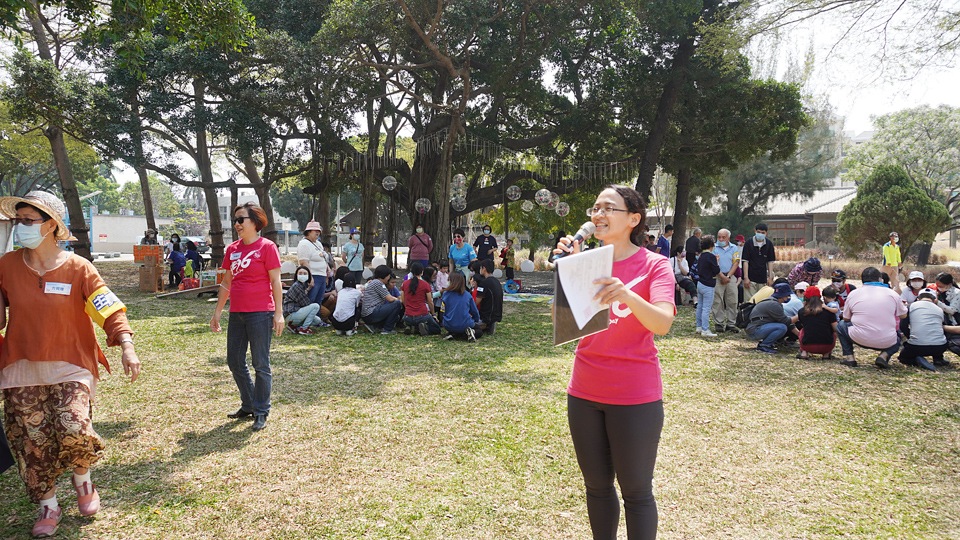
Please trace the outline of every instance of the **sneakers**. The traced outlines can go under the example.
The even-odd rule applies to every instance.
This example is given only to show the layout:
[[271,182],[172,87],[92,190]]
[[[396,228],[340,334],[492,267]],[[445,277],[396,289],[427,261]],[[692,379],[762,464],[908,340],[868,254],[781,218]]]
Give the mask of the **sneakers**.
[[776,354],[777,352],[775,348],[763,345],[764,344],[758,344],[756,348],[757,351],[762,352],[768,354]]
[[91,482],[84,482],[79,485],[75,484],[75,479],[71,478],[71,482],[76,492],[79,509],[80,514],[84,516],[91,516],[96,514],[100,508],[100,498],[95,485]]
[[296,332],[297,326],[293,323],[291,322],[286,325],[286,330],[293,334],[294,334],[298,333]]
[[352,336],[356,334],[357,334],[357,330],[353,329],[346,331],[345,336]]
[[476,340],[474,329],[469,327],[465,329],[465,333],[467,337],[467,341],[470,342],[475,342]]
[[740,331],[741,330],[734,325],[727,325],[725,328],[725,332],[734,333],[739,333]]
[[297,328],[295,331],[296,334],[301,335],[312,335],[314,334],[313,330],[308,327],[304,327],[306,328]]
[[453,338],[453,334],[449,334],[444,335],[442,339],[447,340],[452,340]]
[[922,357],[917,357],[917,362],[918,366],[924,369],[928,370],[932,372],[938,372],[935,366],[929,362],[926,358]]
[[370,333],[375,334],[380,333],[381,329],[372,325],[368,324],[363,325]]
[[331,326],[330,324],[321,320],[316,326],[323,328],[326,328]]
[[55,535],[62,515],[62,510],[59,506],[54,510],[47,506],[41,506],[41,516],[35,524],[31,532],[35,538],[45,538]]
[[716,325],[715,324],[714,331],[716,334],[720,334],[725,332],[725,327],[720,325]]
[[418,323],[418,328],[420,335],[425,337],[429,336],[429,331],[427,326],[426,323]]
[[704,330],[703,328],[701,333],[702,337],[716,337],[719,335],[718,334],[710,332],[709,328],[705,328]]
[[380,331],[380,335],[392,335],[397,334],[397,331],[392,329],[390,330],[384,330]]

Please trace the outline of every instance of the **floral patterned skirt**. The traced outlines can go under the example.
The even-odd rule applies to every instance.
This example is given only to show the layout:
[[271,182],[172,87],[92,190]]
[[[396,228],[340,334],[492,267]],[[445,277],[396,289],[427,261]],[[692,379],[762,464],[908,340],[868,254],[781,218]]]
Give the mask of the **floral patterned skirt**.
[[55,487],[58,477],[68,468],[87,468],[99,460],[104,448],[103,441],[93,428],[90,394],[86,386],[78,382],[66,382],[61,384],[3,389],[5,409],[5,427],[12,451],[18,460],[20,475],[26,486],[30,500],[37,504],[42,496]]

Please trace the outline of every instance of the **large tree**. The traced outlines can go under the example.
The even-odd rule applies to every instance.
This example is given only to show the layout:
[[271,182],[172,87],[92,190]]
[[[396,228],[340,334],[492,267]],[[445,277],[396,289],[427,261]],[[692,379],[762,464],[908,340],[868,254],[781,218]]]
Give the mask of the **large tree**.
[[929,243],[950,223],[950,217],[945,206],[941,203],[933,200],[914,184],[903,168],[893,165],[882,165],[875,168],[869,177],[858,186],[857,194],[838,214],[837,238],[844,247],[855,251],[882,245],[887,239],[890,231],[898,232],[903,246],[907,249],[917,241]]

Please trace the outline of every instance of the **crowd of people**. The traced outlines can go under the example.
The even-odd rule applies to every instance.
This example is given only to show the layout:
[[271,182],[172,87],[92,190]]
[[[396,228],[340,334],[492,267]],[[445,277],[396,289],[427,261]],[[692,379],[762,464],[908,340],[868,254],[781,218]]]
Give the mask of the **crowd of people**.
[[[830,283],[820,287],[825,271],[816,256],[796,263],[784,277],[775,278],[771,265],[776,259],[776,249],[767,237],[768,225],[759,222],[751,239],[739,236],[731,243],[729,230],[720,229],[715,237],[695,228],[687,241],[671,250],[669,261],[674,274],[675,303],[679,307],[689,302],[695,305],[696,332],[707,339],[743,331],[761,353],[774,354],[780,349],[798,349],[797,358],[805,359],[815,355],[831,360],[838,341],[841,348],[840,364],[857,368],[854,345],[877,352],[874,363],[878,368],[887,369],[896,354],[900,363],[933,371],[950,364],[943,356],[948,347],[960,353],[960,290],[949,273],[938,274],[929,283],[922,271],[912,271],[906,278],[904,288],[899,288],[902,263],[897,232],[890,233],[890,242],[884,245],[880,267],[866,267],[860,273],[861,287],[849,284],[845,270],[835,268],[830,275]],[[662,245],[659,241],[648,241],[650,249],[660,252]],[[672,227],[667,226],[661,238],[672,236]]]

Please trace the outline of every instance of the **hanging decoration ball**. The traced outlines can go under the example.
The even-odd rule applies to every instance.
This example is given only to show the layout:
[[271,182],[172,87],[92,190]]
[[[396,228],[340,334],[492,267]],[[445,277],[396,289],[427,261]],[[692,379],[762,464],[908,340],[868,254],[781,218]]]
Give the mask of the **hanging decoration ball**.
[[534,204],[530,200],[526,200],[521,204],[521,208],[526,212],[531,212],[534,208]]
[[569,214],[570,208],[568,204],[564,202],[561,202],[556,205],[555,211],[559,217],[564,217]]
[[493,273],[493,277],[497,279],[499,279],[501,278],[503,273],[501,269],[495,269]]
[[397,181],[395,177],[391,176],[386,176],[382,182],[383,188],[388,191],[391,191],[395,189],[397,185]]
[[521,196],[522,192],[519,186],[513,185],[508,187],[506,191],[506,195],[509,200],[514,201],[518,200]]
[[543,205],[545,209],[552,210],[556,209],[560,202],[559,197],[556,193],[551,192],[549,196],[549,200]]
[[522,261],[520,267],[521,271],[524,272],[530,272],[534,271],[534,262],[529,260],[530,259],[525,259],[527,260]]
[[466,176],[462,174],[458,174],[453,177],[453,182],[454,186],[461,186],[465,185],[466,181]]
[[451,205],[456,211],[460,212],[464,211],[467,205],[466,197],[461,196],[455,196],[451,201]]
[[542,206],[547,204],[550,200],[551,192],[545,188],[539,190],[535,195],[535,200],[538,204]]
[[424,214],[430,211],[432,205],[430,200],[426,198],[421,198],[416,201],[415,206],[418,213]]
[[372,259],[371,264],[372,267],[375,268],[386,264],[386,259],[381,256],[377,256]]

